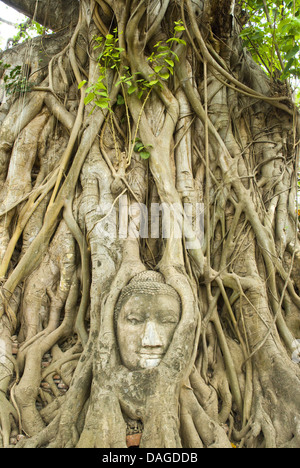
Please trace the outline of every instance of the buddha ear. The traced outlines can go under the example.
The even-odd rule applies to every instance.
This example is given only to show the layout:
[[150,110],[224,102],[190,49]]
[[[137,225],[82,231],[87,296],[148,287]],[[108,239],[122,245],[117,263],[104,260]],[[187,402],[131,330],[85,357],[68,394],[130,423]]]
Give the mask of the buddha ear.
[[177,292],[181,299],[181,305],[182,309],[181,318],[177,327],[174,333],[172,341],[166,354],[162,361],[166,371],[170,374],[170,378],[180,381],[186,379],[190,374],[196,355],[199,340],[201,325],[201,317],[198,305],[198,300],[190,280],[187,275],[183,274],[174,267],[169,266],[161,269],[161,273],[164,275],[166,283],[173,287]]

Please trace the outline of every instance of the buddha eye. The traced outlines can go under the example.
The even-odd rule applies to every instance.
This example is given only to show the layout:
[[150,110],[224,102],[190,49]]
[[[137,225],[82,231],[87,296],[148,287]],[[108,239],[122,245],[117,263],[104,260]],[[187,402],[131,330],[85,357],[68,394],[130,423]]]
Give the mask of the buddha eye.
[[131,324],[136,325],[143,323],[143,320],[139,317],[134,316],[131,316],[127,317],[127,322],[128,320]]
[[161,323],[165,324],[170,323],[175,324],[173,323],[177,323],[177,322],[176,318],[172,315],[168,316],[166,316],[161,319]]

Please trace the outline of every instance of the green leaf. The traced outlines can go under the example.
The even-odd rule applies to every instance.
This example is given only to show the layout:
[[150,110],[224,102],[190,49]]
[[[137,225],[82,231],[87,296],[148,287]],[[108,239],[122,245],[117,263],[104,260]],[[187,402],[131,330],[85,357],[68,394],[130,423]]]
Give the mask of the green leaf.
[[151,154],[147,151],[144,151],[140,152],[140,155],[142,159],[146,160],[150,158]]
[[107,91],[99,91],[95,90],[95,94],[102,97],[108,98],[108,94]]
[[170,59],[166,58],[163,60],[173,68],[174,66],[174,61]]
[[160,66],[156,66],[154,69],[155,73],[159,73],[163,68],[163,66],[159,65]]
[[85,90],[85,91],[87,94],[93,91],[94,91],[95,87],[95,85],[92,85]]
[[95,93],[89,93],[87,97],[84,100],[85,105],[87,105],[92,102],[95,98],[96,97]]
[[157,60],[161,58],[165,57],[169,55],[169,51],[164,51],[166,52],[162,52],[155,57],[156,61]]
[[99,91],[99,89],[106,90],[106,86],[101,82],[103,81],[98,81],[95,86]]
[[166,72],[164,73],[159,74],[160,77],[164,80],[168,80],[170,76],[170,74]]
[[125,103],[124,97],[120,94],[118,94],[117,101],[117,105],[124,105]]
[[143,150],[144,148],[144,146],[142,142],[137,142],[134,147],[134,151],[137,152],[139,152]]
[[96,101],[95,102],[96,105],[101,108],[104,109],[108,108],[109,102],[107,99],[103,98],[104,99],[100,99]]
[[134,93],[137,89],[137,86],[133,84],[134,85],[131,85],[128,89],[128,94],[130,95]]
[[147,84],[149,85],[147,86],[151,87],[155,86],[159,81],[156,79],[157,80],[153,80]]
[[295,55],[299,52],[300,48],[297,44],[296,46],[293,47],[287,54],[285,58],[287,59],[285,60],[289,60],[295,57]]
[[83,80],[78,86],[78,89],[81,89],[87,82],[87,80]]
[[159,52],[163,52],[168,51],[169,53],[169,47],[167,46],[159,46],[157,50]]
[[182,44],[186,46],[186,42],[185,40],[174,37],[171,38],[166,41],[167,43],[171,42],[175,42],[179,44]]
[[182,31],[185,31],[185,27],[183,26],[178,26],[180,25],[176,26],[175,25],[174,31],[178,32]]
[[177,62],[179,62],[179,58],[177,54],[175,52],[171,51],[172,54],[174,58]]
[[281,76],[281,79],[284,80],[289,76],[289,72],[294,62],[294,58],[293,58],[291,59],[290,59],[285,67],[285,68]]

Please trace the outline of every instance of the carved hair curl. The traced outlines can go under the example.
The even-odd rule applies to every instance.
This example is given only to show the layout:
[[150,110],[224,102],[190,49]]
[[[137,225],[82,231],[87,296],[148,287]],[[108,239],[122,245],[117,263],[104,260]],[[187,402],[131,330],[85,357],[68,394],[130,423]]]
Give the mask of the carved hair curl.
[[136,293],[143,294],[154,295],[161,294],[168,295],[174,298],[181,304],[181,300],[179,294],[175,290],[175,289],[167,284],[166,283],[162,274],[154,271],[149,270],[138,274],[132,278],[128,285],[124,287],[119,297],[115,308],[114,315],[114,323],[116,324],[117,319],[123,304],[131,295]]

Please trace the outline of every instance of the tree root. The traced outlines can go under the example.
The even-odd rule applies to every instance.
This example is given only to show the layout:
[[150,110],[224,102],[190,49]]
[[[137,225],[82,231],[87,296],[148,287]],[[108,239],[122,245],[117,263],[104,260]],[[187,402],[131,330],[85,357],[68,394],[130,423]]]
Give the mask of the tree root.
[[[182,415],[184,416],[189,415],[190,419],[190,424],[193,424],[204,446],[208,448],[232,448],[226,433],[218,423],[218,422],[212,420],[201,407],[198,403],[191,389],[184,387],[181,392],[180,399],[182,410]],[[182,436],[188,440],[184,443],[191,447],[189,440],[189,432],[186,431]]]

